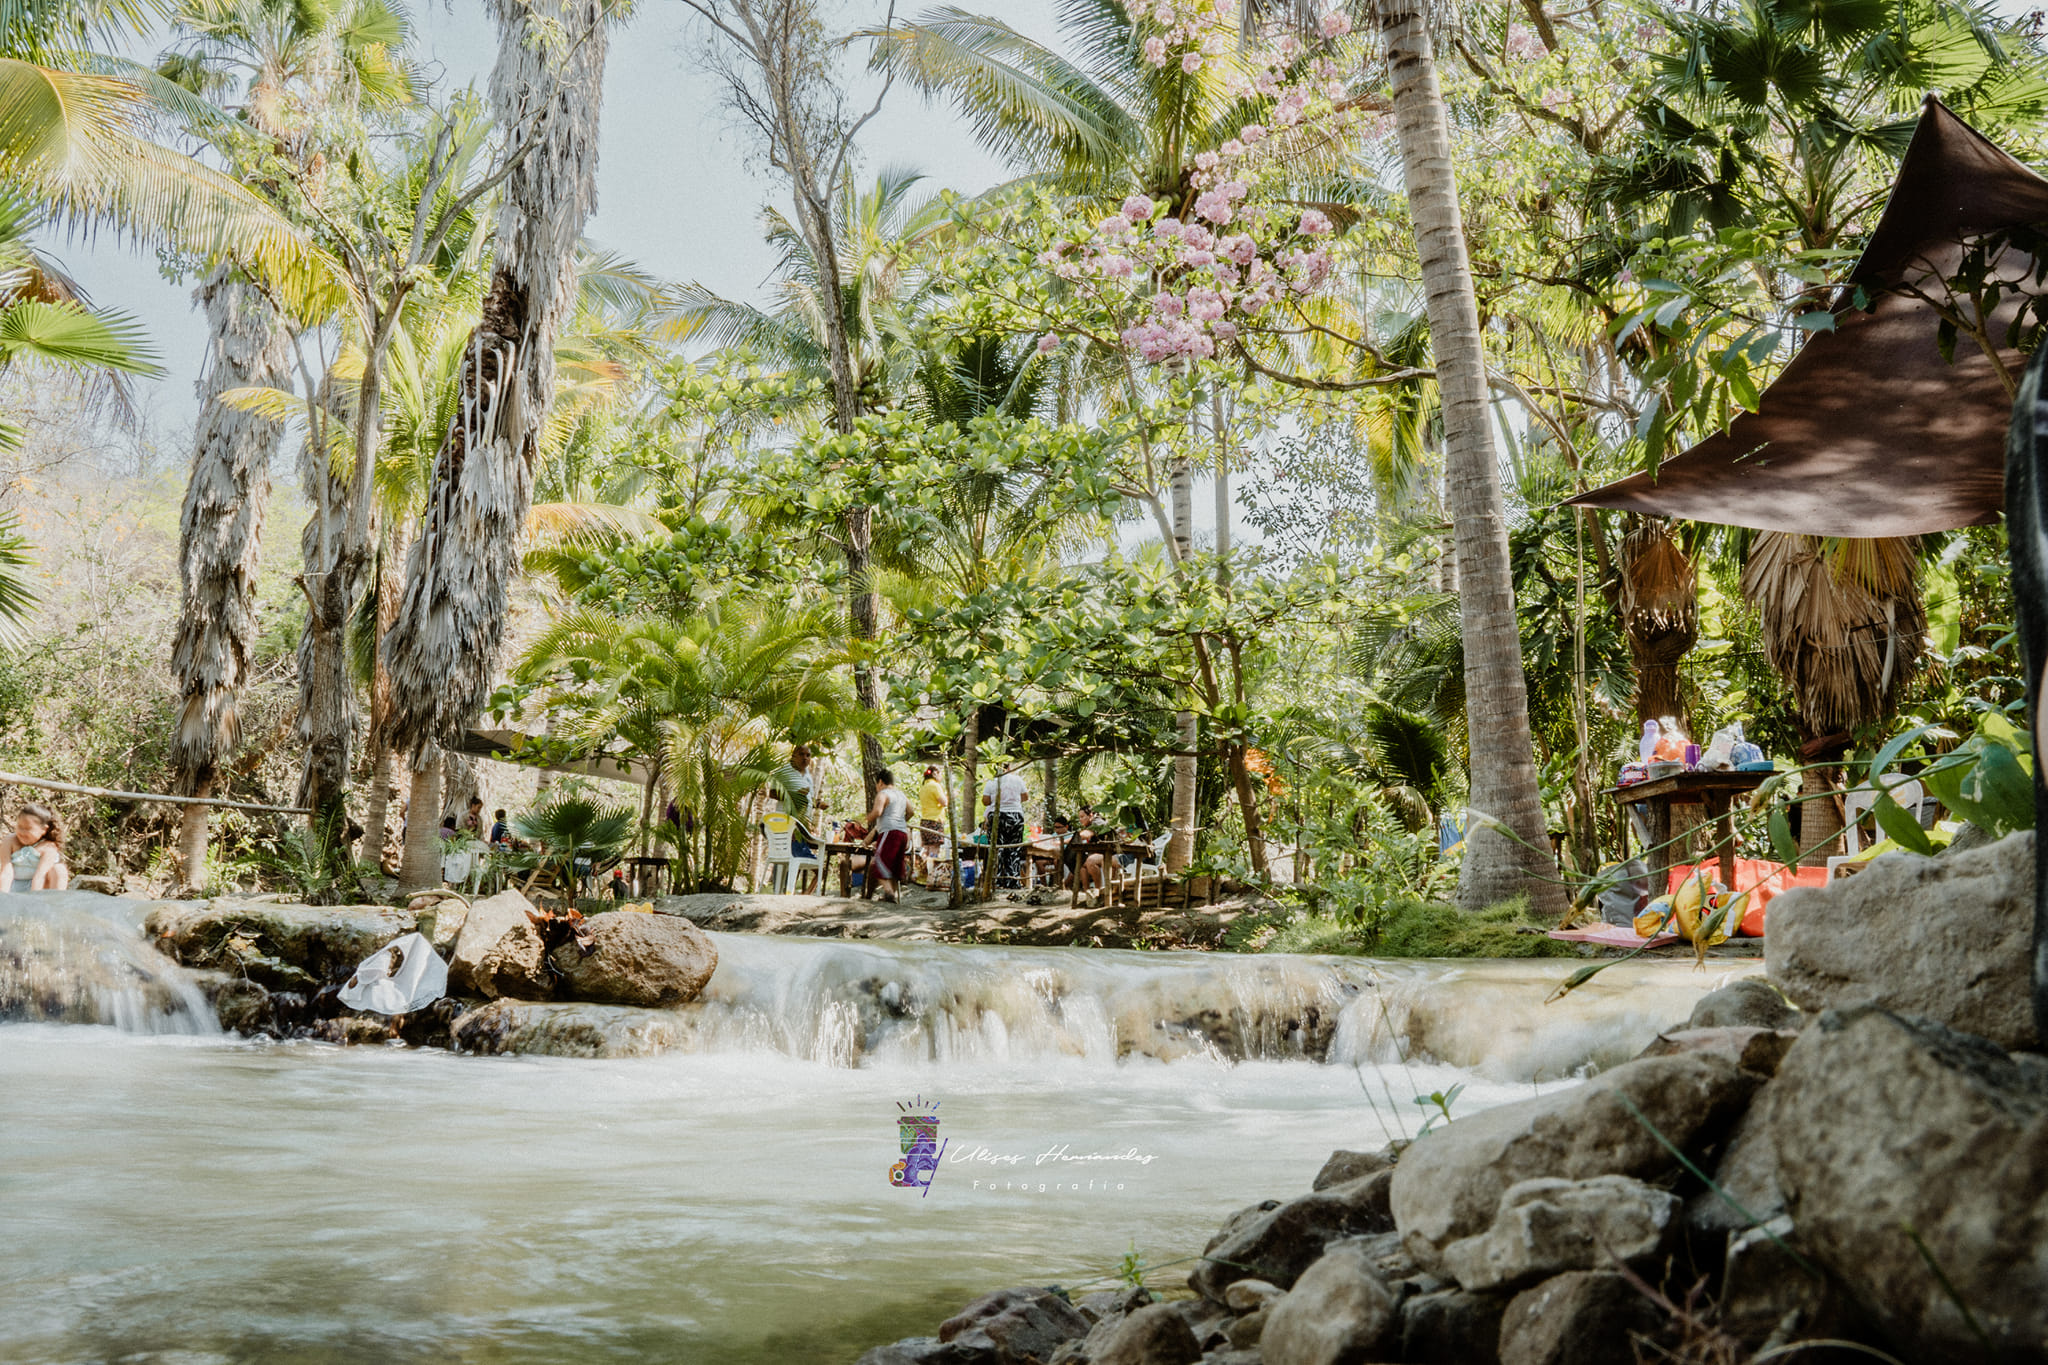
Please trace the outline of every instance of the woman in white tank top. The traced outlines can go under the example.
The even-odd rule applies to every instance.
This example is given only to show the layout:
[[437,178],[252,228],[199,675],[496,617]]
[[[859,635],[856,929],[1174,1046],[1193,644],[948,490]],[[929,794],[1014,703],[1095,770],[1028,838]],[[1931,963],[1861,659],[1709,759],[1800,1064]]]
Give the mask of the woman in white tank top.
[[909,841],[908,798],[895,786],[892,773],[884,769],[876,773],[877,791],[868,819],[871,832],[868,837],[875,850],[870,866],[869,890],[879,886],[881,900],[896,902],[898,885],[904,879]]

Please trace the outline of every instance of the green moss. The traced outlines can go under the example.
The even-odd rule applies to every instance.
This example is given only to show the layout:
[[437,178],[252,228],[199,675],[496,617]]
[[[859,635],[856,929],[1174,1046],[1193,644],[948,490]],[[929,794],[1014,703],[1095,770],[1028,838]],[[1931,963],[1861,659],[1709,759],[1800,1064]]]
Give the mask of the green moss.
[[1375,907],[1376,913],[1358,917],[1305,916],[1283,927],[1261,950],[1267,952],[1349,954],[1393,958],[1483,957],[1502,958],[1566,957],[1577,955],[1574,946],[1543,935],[1544,924],[1529,915],[1525,902],[1518,899],[1471,913],[1441,902],[1403,901]]

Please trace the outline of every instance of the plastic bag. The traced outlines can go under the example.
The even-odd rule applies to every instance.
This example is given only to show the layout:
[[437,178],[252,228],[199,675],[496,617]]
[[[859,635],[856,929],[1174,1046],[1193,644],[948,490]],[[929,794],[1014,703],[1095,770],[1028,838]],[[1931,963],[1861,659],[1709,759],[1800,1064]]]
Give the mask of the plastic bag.
[[1735,742],[1734,731],[1727,727],[1714,732],[1708,746],[1703,755],[1699,767],[1704,771],[1725,771],[1734,767],[1733,752]]
[[1615,884],[1600,894],[1597,902],[1603,923],[1629,927],[1649,900],[1650,872],[1643,860],[1633,858],[1622,864],[1609,863],[1600,869],[1601,877],[1614,876]]
[[388,1015],[408,1013],[441,998],[446,993],[448,967],[422,935],[413,932],[396,939],[363,961],[339,992],[340,1001],[350,1008]]

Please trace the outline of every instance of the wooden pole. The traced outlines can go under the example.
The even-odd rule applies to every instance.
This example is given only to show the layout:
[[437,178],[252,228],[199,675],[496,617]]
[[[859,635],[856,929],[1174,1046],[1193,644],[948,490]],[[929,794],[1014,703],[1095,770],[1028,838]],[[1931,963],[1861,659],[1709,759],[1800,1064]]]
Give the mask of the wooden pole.
[[311,808],[268,805],[213,798],[156,794],[98,788],[29,777],[0,770],[0,784],[13,784],[85,795],[105,799],[206,806],[280,814],[311,815]]

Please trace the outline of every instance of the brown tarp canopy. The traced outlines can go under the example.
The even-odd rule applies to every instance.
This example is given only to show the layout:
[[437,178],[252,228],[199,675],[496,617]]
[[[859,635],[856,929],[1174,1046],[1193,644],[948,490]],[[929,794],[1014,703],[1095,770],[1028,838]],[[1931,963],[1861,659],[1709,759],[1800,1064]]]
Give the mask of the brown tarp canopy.
[[[1942,358],[1937,343],[1938,315],[1927,302],[1891,290],[1908,280],[1938,296],[1970,237],[2048,221],[2048,182],[1983,137],[1930,94],[1877,228],[1850,278],[1873,297],[1871,311],[1838,308],[1836,330],[1814,334],[1761,397],[1759,409],[1658,467],[1567,500],[1574,504],[1764,529],[1843,537],[1899,537],[1994,522],[2003,508],[2004,443],[2012,405],[1991,361],[1967,335],[1956,340],[1953,366]],[[2014,302],[1999,311],[1990,334],[2001,339]],[[2006,360],[2016,379],[2023,361],[2008,351]],[[2012,269],[2032,262],[2023,257],[2000,265]]]

